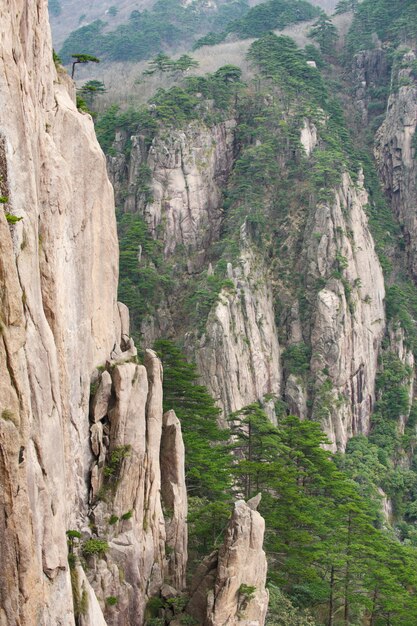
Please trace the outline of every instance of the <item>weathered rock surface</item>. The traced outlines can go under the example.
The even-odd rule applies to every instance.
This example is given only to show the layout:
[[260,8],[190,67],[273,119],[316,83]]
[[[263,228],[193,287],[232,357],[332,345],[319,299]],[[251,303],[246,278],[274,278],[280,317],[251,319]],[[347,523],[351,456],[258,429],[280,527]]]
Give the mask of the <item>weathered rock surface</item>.
[[77,518],[85,515],[90,452],[88,446],[88,412],[90,377],[94,366],[103,362],[118,339],[116,301],[117,273],[117,243],[112,190],[107,177],[104,158],[95,138],[93,125],[89,116],[79,114],[73,100],[73,89],[66,76],[58,73],[53,63],[46,1],[9,0],[0,6],[0,162],[1,192],[9,198],[5,210],[24,219],[13,226],[6,223],[4,211],[0,209],[0,282],[2,329],[0,340],[0,456],[2,460],[0,534],[2,573],[0,587],[0,622],[10,624],[73,624],[73,613],[70,580],[67,568],[65,529],[74,527]]
[[265,521],[255,509],[243,501],[237,501],[225,535],[224,543],[218,553],[214,553],[205,560],[196,573],[191,593],[191,600],[186,610],[203,626],[236,626],[243,625],[264,626],[268,603],[268,592],[265,588],[267,565],[265,554],[262,549]]
[[[201,339],[196,354],[198,367],[203,381],[226,415],[270,394],[278,397],[280,392],[281,373],[279,345],[275,323],[271,289],[268,283],[268,272],[260,255],[255,254],[249,243],[244,245],[238,267],[232,268],[229,264],[228,277],[235,287],[223,289],[217,304],[209,315],[205,333]],[[242,235],[245,240],[245,226],[242,226]]]
[[311,292],[318,283],[323,285],[316,293],[311,331],[311,343],[312,349],[311,370],[317,382],[313,416],[321,420],[334,448],[343,449],[351,435],[369,432],[370,417],[375,399],[375,382],[378,354],[385,327],[384,299],[385,295],[383,276],[368,226],[364,208],[367,203],[367,196],[360,179],[356,187],[346,173],[341,186],[338,190],[334,202],[318,206],[311,221],[307,224],[306,264]]
[[[184,447],[182,442],[180,424],[172,411],[163,416],[162,407],[162,366],[154,352],[147,350],[145,356],[145,366],[130,362],[115,363],[111,370],[112,394],[103,422],[103,430],[108,432],[107,448],[103,442],[104,454],[93,443],[95,423],[92,427],[92,446],[97,458],[92,474],[97,478],[92,490],[91,515],[97,535],[109,539],[110,549],[89,574],[90,582],[104,607],[107,596],[118,597],[117,612],[107,606],[105,610],[106,622],[111,625],[142,624],[147,598],[158,594],[168,575],[177,590],[185,586],[185,571],[187,559],[187,535],[186,522],[187,506],[184,467]],[[161,490],[167,512],[167,521],[162,513]],[[165,558],[166,544],[170,549],[169,561]]]
[[388,61],[386,51],[381,48],[361,51],[354,56],[352,70],[352,76],[355,88],[355,103],[361,115],[362,128],[367,125],[369,119],[368,106],[371,101],[372,90],[386,84],[389,75],[388,66]]
[[[165,554],[165,523],[161,502],[160,448],[163,424],[161,364],[154,353],[147,353],[144,367],[132,362],[137,352],[129,335],[127,307],[117,303],[118,252],[112,188],[107,177],[105,159],[97,143],[91,118],[76,111],[73,83],[53,63],[46,0],[8,0],[0,6],[0,194],[8,197],[0,210],[0,556],[0,624],[6,626],[71,626],[75,621],[66,531],[81,528],[82,542],[91,537],[110,543],[106,553],[89,556],[88,580],[77,565],[71,570],[78,572],[78,590],[84,597],[83,626],[106,624],[141,624],[146,597],[160,592],[167,565]],[[171,475],[175,514],[173,550],[184,543],[186,509],[184,484],[176,485]],[[179,424],[168,422],[176,428],[172,443],[177,476],[183,480]],[[186,558],[186,550],[172,557],[182,581]],[[5,210],[23,219],[12,226],[5,220]],[[117,597],[117,610],[105,601],[109,596]],[[90,383],[99,390],[90,404]],[[97,367],[108,367],[99,380]],[[169,436],[164,454],[171,454]],[[118,517],[117,524],[109,523],[111,515]],[[106,501],[96,502],[99,491]]]
[[417,203],[417,144],[416,139],[417,117],[417,82],[412,71],[412,64],[416,62],[416,51],[410,51],[403,57],[399,74],[393,78],[401,85],[390,96],[385,120],[376,135],[375,154],[379,169],[380,176],[393,210],[397,217],[403,230],[409,261],[409,266],[415,278],[417,277],[417,223],[416,219]]
[[[183,245],[186,251],[192,252],[208,250],[212,242],[217,240],[222,216],[222,192],[233,164],[235,120],[231,120],[215,125],[210,129],[197,122],[190,123],[184,130],[171,131],[167,137],[155,137],[148,152],[140,136],[131,137],[132,149],[128,158],[121,153],[124,142],[122,136],[115,144],[116,150],[120,142],[120,152],[114,157],[109,157],[109,173],[115,186],[117,203],[126,211],[135,211],[143,214],[152,234],[163,239],[165,256],[171,255],[179,245]],[[150,202],[144,192],[144,167],[151,173],[150,191],[153,196]],[[198,259],[193,263],[202,263]]]
[[165,510],[166,544],[169,548],[168,561],[168,576],[171,584],[177,589],[184,589],[186,585],[186,562],[188,533],[187,528],[187,495],[185,481],[185,451],[181,433],[181,425],[173,410],[164,414],[160,454],[161,472],[161,493],[163,506]]

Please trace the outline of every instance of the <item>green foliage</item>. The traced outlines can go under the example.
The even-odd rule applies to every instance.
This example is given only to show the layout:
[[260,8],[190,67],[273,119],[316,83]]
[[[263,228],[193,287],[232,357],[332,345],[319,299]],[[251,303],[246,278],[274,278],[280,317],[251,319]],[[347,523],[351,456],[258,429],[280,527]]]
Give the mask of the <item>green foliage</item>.
[[81,88],[77,90],[77,94],[84,100],[89,108],[93,106],[95,99],[98,95],[104,94],[107,91],[103,82],[98,80],[90,80],[85,83]]
[[227,462],[225,443],[228,437],[228,430],[221,430],[217,425],[219,410],[204,386],[198,384],[198,374],[195,365],[187,362],[185,356],[175,344],[167,340],[158,340],[154,347],[161,359],[164,367],[164,379],[163,383],[164,401],[164,410],[174,409],[181,423],[186,452],[186,479],[189,492],[193,494],[197,491],[206,495],[210,500],[223,499],[225,490],[230,484],[230,469]]
[[144,108],[139,110],[130,108],[123,112],[119,112],[119,108],[113,104],[103,115],[99,116],[95,126],[97,137],[104,152],[110,153],[111,148],[115,135],[117,129],[123,130],[129,136],[136,133],[141,134],[144,138],[147,145],[151,143],[153,138],[157,132],[158,126],[156,121],[149,110]]
[[97,20],[72,32],[65,41],[60,53],[65,63],[69,62],[73,50],[82,48],[88,53],[110,61],[137,61],[150,58],[167,49],[175,50],[180,45],[183,49],[187,44],[191,45],[195,38],[211,30],[222,31],[232,16],[237,17],[245,14],[249,8],[245,0],[235,0],[225,5],[220,5],[216,12],[196,1],[185,6],[180,0],[157,0],[152,9],[143,11],[133,10],[127,23],[118,26],[110,32],[105,31],[105,22]]
[[163,53],[159,53],[156,57],[149,62],[147,70],[142,74],[145,76],[154,74],[157,72],[166,73],[164,72],[174,73],[178,72],[185,73],[191,69],[198,67],[199,63],[189,55],[187,54],[182,55],[177,61],[172,60],[169,56]]
[[78,111],[85,113],[87,113],[92,114],[92,113],[89,108],[86,101],[77,93],[76,96],[76,104]]
[[[185,357],[176,345],[166,340],[158,340],[154,346],[163,363],[164,371],[163,389],[164,410],[174,409],[180,421],[185,447],[185,463],[187,488],[190,498],[188,522],[189,526],[190,548],[193,554],[205,554],[211,550],[224,527],[229,515],[231,480],[231,460],[228,454],[227,440],[229,435],[228,430],[221,430],[216,423],[220,412],[205,388],[197,383],[198,377],[195,365],[188,363]],[[205,498],[194,501],[198,506],[193,506],[193,499],[197,494],[200,499],[203,493]]]
[[[146,146],[149,146],[160,128],[168,126],[180,127],[192,120],[203,119],[209,123],[217,122],[228,116],[241,84],[240,80],[241,70],[234,66],[228,65],[218,69],[215,73],[197,77],[186,77],[183,87],[176,86],[167,90],[159,89],[148,105],[137,110],[132,108],[120,113],[118,106],[112,106],[103,114],[98,117],[95,127],[98,139],[104,151],[112,156],[112,145],[114,141],[116,130],[123,130],[127,136],[138,134],[144,137]],[[201,95],[207,100],[213,101],[213,105],[209,108],[201,102]],[[164,64],[168,58],[164,55],[158,55],[158,63]],[[174,63],[187,62],[185,55]]]
[[57,69],[61,66],[62,66],[62,61],[59,55],[56,53],[54,49],[53,50],[53,60],[54,64]]
[[[328,623],[342,612],[347,616],[347,624],[366,623],[371,619],[382,624],[387,611],[391,612],[391,623],[412,624],[410,617],[417,606],[413,590],[417,583],[416,568],[416,553],[404,547],[381,526],[380,508],[376,506],[374,481],[379,479],[385,471],[378,459],[377,448],[360,439],[353,443],[350,452],[354,457],[335,463],[323,446],[326,440],[318,424],[288,416],[275,428],[255,404],[241,412],[243,419],[236,415],[233,427],[237,461],[235,471],[237,483],[247,496],[262,491],[260,510],[266,521],[265,547],[270,556],[269,576],[272,583],[289,596],[290,606],[285,602],[272,609],[271,624],[315,624],[311,617],[293,606],[308,607],[320,623]],[[367,478],[363,483],[360,468],[353,477],[350,472],[363,453],[362,467],[366,468]],[[372,602],[377,588],[377,602]],[[248,477],[251,489],[247,493]]]
[[130,445],[123,445],[115,448],[111,451],[109,459],[107,464],[104,469],[104,477],[117,477],[124,459],[129,456],[130,452]]
[[402,327],[405,332],[405,340],[406,344],[413,352],[417,357],[417,325],[415,320],[417,319],[417,294],[414,283],[404,277],[398,277],[396,283],[387,288],[386,297],[386,309],[387,319]]
[[386,41],[394,47],[402,43],[412,42],[417,35],[417,6],[414,0],[402,0],[395,2],[388,0],[365,0],[356,4],[353,23],[347,37],[346,53],[351,57],[357,50],[372,49],[375,45],[372,35],[376,33],[381,41]]
[[375,408],[375,413],[382,413],[385,419],[397,421],[401,415],[408,415],[410,404],[408,389],[412,374],[412,369],[403,363],[396,354],[389,352],[385,352],[382,357],[382,368],[377,378],[376,387],[378,398],[377,404]]
[[119,517],[113,514],[112,514],[109,519],[108,521],[109,525],[114,525],[119,521]]
[[315,626],[316,623],[310,613],[306,610],[293,605],[289,597],[273,584],[268,585],[269,595],[269,602],[266,622],[266,626]]
[[95,538],[92,538],[85,541],[82,547],[82,552],[85,557],[94,556],[99,556],[103,557],[106,552],[109,548],[109,546],[107,542],[103,540]]
[[106,603],[110,606],[114,606],[118,604],[118,598],[114,596],[108,596],[106,599]]
[[311,349],[304,343],[289,345],[283,353],[282,356],[285,368],[288,373],[298,376],[303,376],[309,371],[309,367],[311,356]]
[[[120,245],[120,270],[122,278],[119,283],[119,297],[130,309],[131,322],[134,337],[139,330],[142,320],[160,301],[164,292],[172,283],[170,270],[163,258],[162,247],[160,242],[152,238],[143,217],[138,214],[127,213],[123,214],[118,213],[118,229]],[[142,168],[142,189],[145,199],[149,198],[149,172]]]
[[256,587],[248,585],[242,583],[239,588],[238,591],[239,595],[240,595],[248,602],[255,596],[256,588]]
[[268,1],[253,7],[242,18],[231,21],[223,32],[218,34],[214,33],[210,33],[196,42],[193,49],[206,45],[214,45],[225,40],[228,34],[233,33],[242,39],[254,37],[259,37],[268,32],[275,29],[281,30],[292,24],[312,19],[318,15],[320,11],[309,3],[303,0],[268,0]]
[[130,510],[122,514],[120,519],[125,521],[131,519],[133,515],[133,511],[131,510]]
[[72,68],[71,77],[74,78],[75,69],[75,65],[78,64],[86,64],[90,62],[96,63],[100,62],[98,58],[96,56],[84,53],[79,53],[75,54],[71,54],[72,59],[75,59],[72,63]]
[[223,536],[230,517],[231,503],[223,496],[217,500],[215,499],[211,500],[201,495],[190,495],[188,498],[188,514],[187,519],[189,538],[188,546],[189,558],[189,565],[192,570],[200,564],[202,556],[208,554],[213,548],[217,548],[223,541]]
[[324,54],[331,54],[334,50],[335,44],[338,38],[338,32],[332,21],[325,14],[321,14],[309,32],[309,37],[315,39],[320,46],[321,52]]
[[335,10],[335,14],[340,14],[356,10],[358,6],[359,2],[359,0],[339,0]]
[[147,602],[146,607],[146,617],[150,618],[151,617],[157,617],[160,609],[164,607],[164,605],[163,600],[159,597],[150,597]]
[[73,539],[75,538],[80,539],[82,535],[81,534],[79,531],[73,530],[69,530],[65,532],[67,533],[66,534],[69,539]]
[[22,220],[23,218],[24,217],[19,217],[8,212],[6,212],[5,215],[5,217],[7,221],[9,224],[13,225]]

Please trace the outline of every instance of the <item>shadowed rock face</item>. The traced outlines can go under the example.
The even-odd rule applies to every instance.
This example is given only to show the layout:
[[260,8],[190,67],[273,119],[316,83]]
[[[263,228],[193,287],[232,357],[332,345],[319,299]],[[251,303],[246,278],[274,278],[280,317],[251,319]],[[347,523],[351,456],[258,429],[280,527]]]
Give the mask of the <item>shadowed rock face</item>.
[[417,276],[417,223],[416,219],[417,203],[416,147],[417,109],[417,82],[411,69],[417,55],[416,51],[411,51],[404,55],[402,62],[403,69],[399,70],[397,79],[399,83],[404,82],[404,86],[400,86],[389,98],[386,117],[376,136],[375,153],[380,175],[384,188],[393,210],[402,226],[408,256],[409,266],[415,280]]

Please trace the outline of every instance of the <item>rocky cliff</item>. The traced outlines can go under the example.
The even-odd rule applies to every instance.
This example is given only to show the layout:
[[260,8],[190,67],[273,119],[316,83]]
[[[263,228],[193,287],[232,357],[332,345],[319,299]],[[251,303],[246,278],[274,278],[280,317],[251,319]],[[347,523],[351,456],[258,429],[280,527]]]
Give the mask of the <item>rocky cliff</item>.
[[236,502],[232,516],[225,534],[224,543],[218,551],[207,557],[196,572],[191,589],[191,598],[186,612],[193,616],[201,626],[243,626],[249,624],[256,626],[264,626],[268,602],[268,593],[265,589],[267,564],[265,554],[262,549],[264,530],[264,521],[256,509],[261,496],[257,496],[246,503],[242,501]]
[[417,236],[415,214],[417,201],[416,163],[417,144],[416,140],[417,114],[417,84],[414,66],[416,62],[416,51],[410,50],[402,56],[398,66],[393,69],[391,94],[389,98],[386,117],[376,136],[375,154],[379,169],[381,180],[392,208],[400,223],[404,236],[410,270],[415,278],[417,274]]
[[[1,407],[2,505],[2,623],[13,624],[50,623],[61,624],[73,622],[72,596],[67,564],[65,530],[76,527],[87,511],[87,488],[91,457],[88,444],[88,410],[91,374],[95,366],[105,362],[115,344],[120,344],[120,320],[116,302],[117,272],[117,242],[113,209],[113,193],[107,178],[104,158],[97,145],[91,120],[77,112],[66,76],[57,73],[52,60],[46,1],[30,3],[18,1],[5,2],[0,10],[2,34],[0,79],[1,83],[1,194],[8,199],[1,213],[1,291],[2,297],[1,370]],[[5,212],[22,219],[15,224],[6,221]]]
[[317,386],[313,408],[313,416],[322,421],[324,428],[335,448],[344,449],[349,438],[357,434],[368,434],[370,426],[370,419],[375,401],[375,383],[379,350],[385,329],[384,299],[385,295],[383,275],[375,250],[364,209],[369,199],[363,187],[363,176],[355,185],[346,173],[333,203],[318,206],[307,226],[306,256],[307,284],[313,294],[315,285],[322,284],[321,288],[316,292],[311,323],[311,345],[312,349],[311,370]]
[[[266,405],[279,397],[281,380],[280,352],[275,321],[272,293],[267,280],[268,273],[262,257],[251,247],[244,223],[241,230],[242,253],[237,266],[228,265],[228,276],[234,287],[223,289],[208,318],[205,331],[197,346],[196,357],[203,381],[222,409],[225,416],[257,400],[266,400]],[[273,408],[269,415],[274,416]]]
[[173,412],[162,415],[162,366],[154,353],[147,351],[144,366],[137,364],[136,350],[129,336],[129,315],[126,307],[117,303],[118,253],[112,188],[107,177],[105,159],[96,141],[91,117],[77,112],[73,84],[53,62],[46,1],[9,0],[0,7],[1,40],[0,61],[0,183],[3,208],[0,212],[0,470],[0,555],[2,566],[0,589],[0,624],[5,625],[142,625],[147,599],[160,593],[165,582],[177,593],[184,587],[187,554],[186,501],[183,446],[180,425]]
[[[375,382],[379,350],[385,329],[384,280],[365,212],[368,202],[362,171],[355,182],[346,171],[330,192],[328,201],[298,204],[280,228],[286,251],[276,259],[271,234],[265,233],[261,242],[253,233],[248,218],[242,217],[234,245],[239,250],[225,271],[226,282],[206,318],[198,320],[201,332],[187,325],[186,315],[178,315],[182,302],[178,293],[169,293],[164,306],[159,306],[142,326],[146,346],[159,336],[182,337],[189,353],[196,361],[204,384],[210,391],[225,416],[255,401],[261,401],[272,421],[276,419],[274,405],[277,400],[285,401],[288,411],[304,418],[311,417],[321,421],[334,449],[344,449],[350,436],[369,432],[370,420],[375,401]],[[184,281],[198,274],[203,289],[213,272],[215,245],[221,244],[227,218],[222,192],[233,179],[236,164],[241,155],[234,150],[240,130],[238,119],[209,127],[201,122],[188,124],[182,132],[168,127],[146,150],[139,134],[131,137],[132,148],[128,160],[124,153],[126,138],[119,134],[114,145],[117,155],[109,157],[110,172],[124,210],[139,212],[144,216],[152,236],[163,243],[165,257],[170,258],[179,246],[187,258],[186,267],[174,258],[174,268]],[[304,117],[298,131],[300,156],[308,167],[314,167],[316,152],[322,144],[323,120]],[[300,347],[308,348],[310,380],[287,367],[280,356]],[[383,62],[377,54],[366,75],[364,61],[356,61],[370,81],[377,81],[375,66],[382,72]],[[144,197],[141,172],[144,163],[148,168],[151,199]],[[293,288],[299,274],[309,313],[302,312],[298,292]],[[263,198],[265,218],[274,230],[275,217],[268,213],[268,195]],[[287,156],[281,156],[281,172],[285,180]],[[281,301],[285,314],[277,315],[277,301]],[[282,277],[286,274],[292,277],[290,284]],[[265,249],[267,240],[270,248],[268,255]]]
[[[194,263],[199,270],[204,259],[204,252],[218,239],[222,215],[222,191],[226,184],[233,162],[235,120],[229,120],[209,128],[197,122],[189,124],[184,130],[170,132],[165,136],[157,136],[148,149],[142,137],[134,135],[129,138],[132,146],[128,157],[122,151],[127,138],[121,134],[114,145],[118,156],[109,157],[109,171],[116,190],[116,204],[125,211],[138,212],[143,215],[153,236],[161,239],[164,244],[164,254],[168,256],[173,254],[179,245],[189,254],[197,253]],[[148,200],[144,192],[143,177],[144,170],[149,176]]]

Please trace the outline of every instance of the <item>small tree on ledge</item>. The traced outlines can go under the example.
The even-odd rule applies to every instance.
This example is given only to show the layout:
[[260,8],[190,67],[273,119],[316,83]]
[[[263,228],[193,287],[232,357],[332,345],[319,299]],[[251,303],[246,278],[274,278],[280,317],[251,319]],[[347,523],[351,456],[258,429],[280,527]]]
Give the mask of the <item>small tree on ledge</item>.
[[89,62],[99,63],[100,62],[98,58],[94,56],[86,54],[75,54],[71,55],[75,60],[72,65],[72,69],[71,78],[74,78],[75,66],[77,64],[85,64]]

